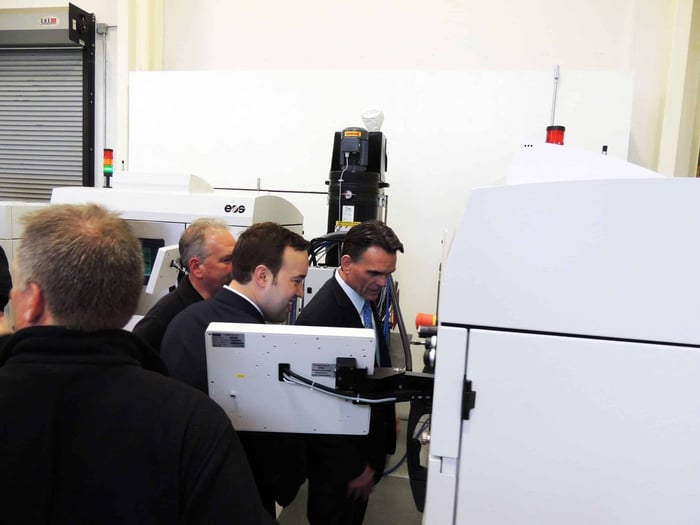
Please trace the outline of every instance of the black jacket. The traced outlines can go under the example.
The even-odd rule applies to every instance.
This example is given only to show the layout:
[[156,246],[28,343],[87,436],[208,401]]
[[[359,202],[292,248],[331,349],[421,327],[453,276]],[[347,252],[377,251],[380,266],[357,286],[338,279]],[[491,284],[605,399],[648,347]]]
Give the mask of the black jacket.
[[143,339],[159,352],[161,343],[168,325],[174,317],[188,306],[203,299],[199,293],[195,290],[190,281],[188,276],[184,276],[180,281],[177,288],[160,299],[133,328],[132,332]]
[[[321,462],[335,483],[341,484],[346,483],[362,473],[364,466],[368,463],[377,471],[377,475],[381,476],[384,465],[385,456],[394,452],[396,439],[395,412],[393,405],[379,405],[372,408],[369,434],[365,436],[350,436],[336,437],[310,436],[309,446],[313,448],[313,456],[317,462]],[[362,328],[363,324],[352,302],[333,276],[320,288],[313,298],[302,310],[297,319],[298,325]],[[383,364],[389,366],[388,351],[384,338],[378,337]],[[379,326],[378,319],[375,311],[375,325]]]
[[12,286],[12,282],[9,267],[9,263],[6,255],[2,247],[0,247],[0,313],[6,306],[9,300],[9,293]]
[[[174,318],[166,331],[161,348],[161,356],[167,365],[170,375],[208,393],[206,360],[205,333],[210,322],[252,323],[264,324],[263,316],[250,302],[226,288],[221,288],[212,298],[191,305]],[[291,434],[255,432],[238,432],[244,447],[264,504],[269,508],[274,507],[274,500],[284,507],[293,501],[299,488],[306,478],[306,463],[304,442],[300,436]]]
[[274,522],[261,506],[242,447],[223,410],[199,392],[161,374],[165,367],[153,350],[127,331],[112,330],[89,333],[73,331],[58,327],[34,327],[22,329],[8,339],[0,352],[0,489],[0,523],[15,524],[78,523],[123,524],[224,523],[269,524]]

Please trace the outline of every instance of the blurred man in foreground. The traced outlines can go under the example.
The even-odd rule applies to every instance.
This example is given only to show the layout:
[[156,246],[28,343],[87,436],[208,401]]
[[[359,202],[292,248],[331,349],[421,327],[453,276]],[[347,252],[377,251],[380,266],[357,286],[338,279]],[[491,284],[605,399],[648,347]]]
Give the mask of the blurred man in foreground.
[[269,524],[274,522],[262,508],[245,455],[226,415],[214,402],[192,388],[163,376],[164,366],[152,349],[132,334],[120,329],[134,313],[142,287],[143,265],[141,245],[124,220],[96,205],[52,205],[26,216],[23,239],[13,265],[15,281],[11,296],[17,329],[0,352],[0,489],[0,523],[188,523]]

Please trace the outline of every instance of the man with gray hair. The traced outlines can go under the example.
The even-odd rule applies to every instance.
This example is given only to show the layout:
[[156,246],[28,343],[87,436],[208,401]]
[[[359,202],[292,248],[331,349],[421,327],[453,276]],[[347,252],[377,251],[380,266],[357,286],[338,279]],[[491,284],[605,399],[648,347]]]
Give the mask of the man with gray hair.
[[17,329],[0,351],[0,494],[0,523],[191,523],[266,524],[275,523],[263,509],[241,443],[222,409],[199,391],[163,375],[164,365],[150,347],[122,328],[134,313],[142,288],[143,262],[140,242],[121,218],[97,205],[51,205],[26,216],[24,235],[12,266],[15,280],[11,295]]
[[160,299],[133,328],[132,332],[146,341],[158,351],[168,325],[175,316],[191,304],[212,297],[222,286],[230,281],[232,269],[232,254],[235,244],[234,238],[225,223],[221,220],[203,218],[195,220],[184,232],[179,242],[179,250],[182,264],[187,274],[179,282],[177,288]]

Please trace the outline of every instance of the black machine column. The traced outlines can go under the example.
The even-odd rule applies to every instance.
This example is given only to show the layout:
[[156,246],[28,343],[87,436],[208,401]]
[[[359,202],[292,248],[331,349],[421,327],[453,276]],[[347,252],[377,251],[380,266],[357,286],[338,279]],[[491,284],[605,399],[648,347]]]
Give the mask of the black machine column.
[[[386,200],[384,189],[390,185],[383,180],[387,165],[386,146],[386,138],[382,132],[371,132],[359,127],[351,127],[335,133],[329,180],[327,180],[329,201],[327,231],[329,233],[346,231],[357,223],[373,219],[383,219]],[[339,264],[339,248],[335,248],[326,254],[326,265],[335,266]]]

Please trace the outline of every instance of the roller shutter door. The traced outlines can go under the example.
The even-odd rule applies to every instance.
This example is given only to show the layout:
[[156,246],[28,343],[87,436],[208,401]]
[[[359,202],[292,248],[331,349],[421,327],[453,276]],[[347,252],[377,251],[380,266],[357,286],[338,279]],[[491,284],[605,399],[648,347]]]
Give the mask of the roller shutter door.
[[0,200],[49,201],[53,186],[83,186],[83,52],[81,48],[54,49],[0,49]]

